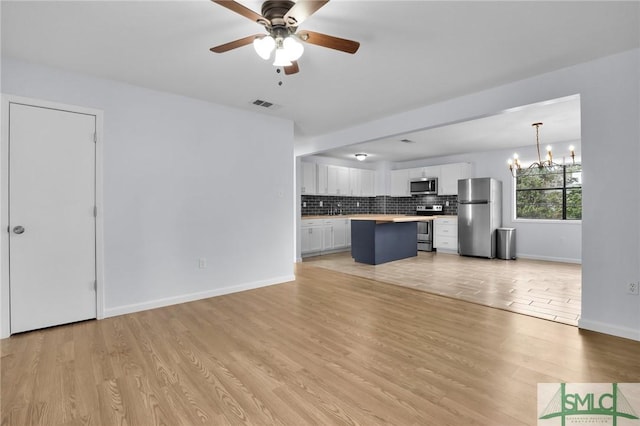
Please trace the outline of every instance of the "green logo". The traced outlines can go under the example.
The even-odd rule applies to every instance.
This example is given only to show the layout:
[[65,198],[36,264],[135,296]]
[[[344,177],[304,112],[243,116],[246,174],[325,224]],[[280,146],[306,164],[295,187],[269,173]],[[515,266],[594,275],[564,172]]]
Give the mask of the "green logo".
[[612,383],[611,392],[600,389],[595,389],[585,392],[583,385],[581,388],[582,392],[568,392],[565,383],[560,383],[560,387],[551,399],[541,414],[539,418],[541,420],[556,418],[560,418],[562,426],[565,426],[567,417],[576,416],[581,416],[581,419],[573,419],[572,423],[590,423],[589,419],[593,419],[593,416],[606,416],[610,417],[614,426],[617,426],[618,418],[634,420],[638,420],[639,418],[626,397],[620,390],[617,383]]

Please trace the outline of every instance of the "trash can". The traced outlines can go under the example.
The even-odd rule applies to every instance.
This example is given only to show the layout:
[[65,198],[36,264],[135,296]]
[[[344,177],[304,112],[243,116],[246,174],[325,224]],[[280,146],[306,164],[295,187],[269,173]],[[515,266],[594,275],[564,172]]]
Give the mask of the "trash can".
[[507,260],[516,259],[516,251],[515,228],[497,228],[497,239],[496,244],[497,256],[499,259],[503,259]]

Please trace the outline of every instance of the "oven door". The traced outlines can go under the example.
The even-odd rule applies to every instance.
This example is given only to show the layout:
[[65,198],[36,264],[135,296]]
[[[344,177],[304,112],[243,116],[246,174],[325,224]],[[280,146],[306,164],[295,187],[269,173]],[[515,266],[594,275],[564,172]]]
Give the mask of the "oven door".
[[432,239],[432,220],[427,222],[417,222],[417,249],[421,251],[433,251]]
[[418,241],[425,241],[429,239],[430,239],[430,234],[428,224],[430,223],[425,221],[426,222],[417,222],[417,233]]

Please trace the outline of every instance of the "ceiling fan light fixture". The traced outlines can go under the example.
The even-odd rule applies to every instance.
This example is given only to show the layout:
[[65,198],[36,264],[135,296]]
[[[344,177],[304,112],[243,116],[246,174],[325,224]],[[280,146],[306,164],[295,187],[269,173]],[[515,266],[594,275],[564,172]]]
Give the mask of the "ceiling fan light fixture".
[[253,42],[254,49],[259,56],[265,60],[269,59],[273,50],[274,50],[276,43],[273,37],[268,35],[263,37],[256,37]]
[[303,43],[301,43],[292,36],[288,36],[290,37],[285,38],[283,42],[283,47],[285,51],[286,51],[290,61],[295,61],[299,59],[302,55],[304,51]]
[[283,48],[276,48],[275,54],[275,58],[273,64],[274,66],[279,67],[291,66],[293,64],[292,63],[289,58],[287,51]]

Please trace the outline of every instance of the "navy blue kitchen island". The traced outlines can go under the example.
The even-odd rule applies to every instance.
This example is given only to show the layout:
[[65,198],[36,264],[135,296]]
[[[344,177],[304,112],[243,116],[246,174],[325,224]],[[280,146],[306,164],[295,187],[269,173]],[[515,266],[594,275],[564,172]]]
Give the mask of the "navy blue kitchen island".
[[406,258],[417,256],[417,222],[431,219],[415,216],[371,215],[371,216],[351,217],[351,254],[356,262],[375,265]]

